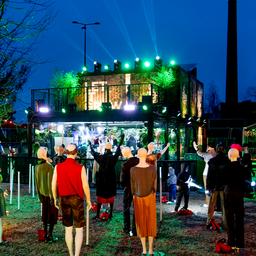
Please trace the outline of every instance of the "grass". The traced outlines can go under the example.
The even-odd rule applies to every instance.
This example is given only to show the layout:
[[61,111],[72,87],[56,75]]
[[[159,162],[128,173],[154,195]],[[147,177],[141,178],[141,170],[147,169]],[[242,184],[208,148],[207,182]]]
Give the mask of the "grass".
[[[15,195],[13,198],[13,204],[9,206],[9,201],[7,200],[7,208],[9,215],[3,219],[5,236],[6,234],[9,244],[0,247],[0,255],[24,256],[33,255],[37,256],[60,255],[67,255],[67,250],[64,239],[64,228],[59,221],[55,228],[54,233],[59,240],[51,244],[38,241],[37,230],[42,228],[40,217],[40,204],[37,198],[33,198],[25,192],[21,199],[21,210],[17,210],[17,199]],[[170,212],[172,206],[164,205],[163,218],[162,222],[158,227],[158,235],[155,241],[154,247],[156,251],[165,253],[165,255],[177,255],[184,256],[189,255],[206,256],[219,255],[214,253],[215,241],[223,237],[226,237],[226,233],[219,233],[208,231],[205,227],[206,215],[193,210],[195,214],[191,216],[179,216]],[[122,198],[122,194],[118,194],[115,204],[115,211],[112,220],[105,222],[96,221],[92,219],[94,213],[90,212],[90,234],[89,247],[83,244],[82,248],[81,255],[96,256],[110,256],[114,255],[123,256],[140,255],[141,251],[141,245],[138,237],[129,237],[123,233]],[[246,219],[245,223],[246,243],[246,255],[256,255],[256,232],[255,228],[256,212],[256,205],[255,200],[249,200],[246,204]],[[193,196],[199,196],[194,194],[191,197],[191,208],[194,203],[199,204],[200,198],[193,199]]]

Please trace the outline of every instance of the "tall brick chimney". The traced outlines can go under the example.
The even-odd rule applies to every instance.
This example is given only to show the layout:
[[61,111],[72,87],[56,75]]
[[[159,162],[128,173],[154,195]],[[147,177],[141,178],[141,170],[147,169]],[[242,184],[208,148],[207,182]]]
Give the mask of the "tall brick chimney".
[[228,109],[232,109],[229,107],[236,107],[238,103],[238,77],[237,54],[237,0],[228,0],[228,20],[227,43],[227,48],[226,71],[226,105]]

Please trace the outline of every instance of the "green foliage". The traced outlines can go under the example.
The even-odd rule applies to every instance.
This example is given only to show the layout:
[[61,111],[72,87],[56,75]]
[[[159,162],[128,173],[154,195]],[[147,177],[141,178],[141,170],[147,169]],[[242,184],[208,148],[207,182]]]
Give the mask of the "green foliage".
[[78,87],[79,85],[79,79],[77,75],[72,71],[71,72],[57,71],[53,76],[53,77],[50,82],[51,87],[58,88],[67,88]]
[[152,74],[150,78],[153,84],[154,84],[164,89],[170,88],[174,86],[176,84],[172,83],[175,81],[175,77],[173,71],[171,67],[167,67],[163,66],[159,72],[155,73]]
[[[70,99],[70,101],[74,100],[74,97],[79,94],[79,90],[78,89],[80,84],[79,81],[80,80],[77,74],[76,74],[72,71],[68,72],[60,71],[56,71],[52,78],[50,82],[50,84],[52,88],[56,88],[67,89],[68,91],[68,96]],[[55,96],[58,97],[58,95]]]

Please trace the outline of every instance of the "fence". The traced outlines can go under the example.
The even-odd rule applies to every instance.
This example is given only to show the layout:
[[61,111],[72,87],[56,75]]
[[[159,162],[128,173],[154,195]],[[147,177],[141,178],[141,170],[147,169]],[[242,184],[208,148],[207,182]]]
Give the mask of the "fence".
[[[35,166],[37,163],[37,158],[30,158],[23,156],[15,156],[13,157],[5,155],[0,155],[0,167],[2,171],[3,181],[7,183],[10,181],[10,176],[11,170],[10,166],[12,166],[14,171],[14,183],[17,183],[18,179],[17,172],[20,172],[20,180],[21,184],[29,184],[29,180],[31,174],[29,173],[30,167],[28,166]],[[195,181],[201,183],[200,176],[198,179],[197,161],[193,160],[184,160],[179,161],[169,160],[158,160],[158,171],[161,166],[162,168],[162,176],[163,188],[164,192],[167,189],[165,184],[167,179],[168,171],[168,167],[171,166],[175,169],[177,175],[184,164],[188,164],[191,171],[191,175]],[[88,174],[89,183],[92,184],[93,180],[93,159],[79,159],[77,160],[87,168]],[[120,175],[123,164],[126,160],[121,159],[117,162],[116,169],[117,187],[121,189],[120,179]],[[159,176],[159,170],[158,173]]]

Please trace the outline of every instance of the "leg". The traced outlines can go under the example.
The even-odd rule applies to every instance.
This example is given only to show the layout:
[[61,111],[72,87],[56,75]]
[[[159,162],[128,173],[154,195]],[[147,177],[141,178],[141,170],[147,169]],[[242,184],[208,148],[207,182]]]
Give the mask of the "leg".
[[210,199],[208,209],[208,213],[207,226],[210,222],[212,218],[213,219],[215,208],[217,197],[218,193],[217,192],[213,192],[210,197]]
[[81,249],[81,248],[83,241],[83,227],[79,228],[76,228],[75,243],[75,256],[79,256]]
[[241,196],[240,200],[238,197],[237,201],[235,217],[236,218],[235,223],[236,221],[236,231],[235,229],[236,235],[236,246],[240,248],[244,248],[244,206],[243,199]]
[[124,190],[123,201],[123,212],[124,224],[124,228],[123,228],[125,232],[129,232],[130,230],[130,208],[131,204],[130,193],[127,192],[127,189]]
[[220,194],[220,198],[222,213],[222,222],[225,229],[227,228],[226,217],[224,202],[224,191],[220,191],[219,194]]
[[180,187],[180,191],[179,189],[177,199],[175,207],[175,211],[179,211],[178,210],[180,206],[183,195],[183,191]]
[[140,238],[143,250],[143,254],[146,254],[147,253],[146,248],[146,237],[142,237]]
[[96,218],[99,218],[100,214],[101,206],[102,204],[98,202],[97,203],[97,211]]
[[113,213],[113,203],[110,203],[110,212],[109,217],[111,220]]
[[152,254],[153,256],[153,245],[154,237],[149,236],[148,238],[149,244],[149,254],[151,255]]
[[187,209],[188,208],[189,196],[189,189],[187,185],[184,189],[184,207],[182,208]]
[[72,226],[70,227],[65,227],[65,241],[68,248],[69,254],[71,256],[73,256],[73,237],[72,230],[73,232],[73,228]]

